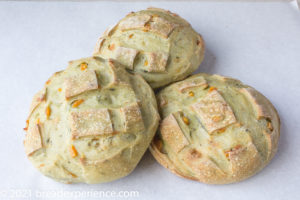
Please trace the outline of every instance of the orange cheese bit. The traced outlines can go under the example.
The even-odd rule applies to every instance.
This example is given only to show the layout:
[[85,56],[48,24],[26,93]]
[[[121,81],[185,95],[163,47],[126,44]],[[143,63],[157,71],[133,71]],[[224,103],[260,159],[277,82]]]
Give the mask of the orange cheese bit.
[[68,173],[74,178],[77,178],[77,175],[71,172]]
[[45,111],[47,119],[49,119],[49,118],[51,114],[51,109],[49,105],[46,107],[46,111]]
[[148,60],[145,60],[144,65],[145,66],[149,65],[148,64]]
[[29,123],[29,120],[26,120],[26,127],[22,129],[26,131],[28,130]]
[[80,69],[83,71],[87,69],[88,65],[88,64],[84,62],[85,63],[81,63],[80,65]]
[[217,115],[218,116],[213,116],[212,119],[214,122],[218,122],[222,120],[223,120],[223,116]]
[[44,167],[46,165],[42,163],[42,164],[39,165],[39,169],[41,167]]
[[194,92],[190,91],[188,94],[190,95],[188,96],[192,96],[190,97],[194,96]]
[[82,99],[78,99],[80,100],[76,100],[72,105],[73,108],[75,108],[79,106],[80,104],[84,102],[84,100]]
[[226,131],[226,127],[220,129],[219,128],[218,133],[222,133]]
[[62,88],[58,88],[58,91],[61,92],[62,90]]
[[115,49],[115,44],[109,44],[108,47],[108,49],[112,51],[113,50]]
[[46,82],[47,86],[51,81],[52,80],[47,80]]
[[130,40],[132,38],[134,34],[130,34],[129,36]]
[[72,157],[73,158],[77,157],[78,153],[74,145],[71,145],[70,152],[70,153]]
[[229,150],[225,151],[225,154],[226,158],[229,158],[229,153],[231,152],[239,149],[242,148],[242,145],[239,144]]
[[36,124],[40,124],[40,118],[38,118],[36,122]]
[[212,86],[209,88],[209,92],[213,92],[212,91],[217,89],[218,88]]
[[190,124],[189,119],[187,117],[183,116],[182,118],[185,124],[188,125]]
[[229,158],[229,151],[226,151],[225,154],[226,158]]

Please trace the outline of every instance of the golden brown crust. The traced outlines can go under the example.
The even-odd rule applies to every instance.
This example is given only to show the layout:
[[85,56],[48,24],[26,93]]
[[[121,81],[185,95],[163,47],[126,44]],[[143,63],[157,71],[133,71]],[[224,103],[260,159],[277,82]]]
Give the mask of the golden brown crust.
[[168,157],[167,154],[162,153],[157,147],[157,145],[153,140],[149,148],[149,149],[151,153],[158,162],[159,163],[164,167],[176,175],[182,178],[191,179],[189,180],[205,182],[194,176],[185,174],[176,168],[174,164]]
[[113,129],[108,109],[100,109],[94,110],[88,110],[76,112],[72,112],[70,117],[71,129],[71,133],[73,138],[77,138],[87,136],[93,136],[105,134],[109,134],[113,133]]
[[120,108],[120,112],[122,113],[123,122],[124,124],[124,128],[125,132],[130,131],[137,132],[144,131],[145,127],[144,128],[144,123],[142,118],[141,111],[138,104],[137,103],[133,103],[133,104],[125,106]]
[[149,27],[148,25],[147,30],[158,34],[165,38],[169,38],[168,37],[172,31],[173,31],[175,27],[179,26],[179,25],[174,23],[170,23],[170,22],[162,18],[158,17],[152,17],[152,21],[148,23]]
[[29,156],[30,156],[35,152],[43,147],[41,135],[40,130],[40,128],[38,124],[34,125],[27,131],[26,137],[24,141],[25,151],[26,155]]
[[184,176],[180,174],[179,174],[175,168],[173,163],[171,162],[167,156],[168,155],[163,154],[157,147],[154,141],[153,140],[149,148],[150,151],[156,160],[157,161],[163,166],[167,169],[168,169],[173,173],[179,176]]
[[133,67],[134,61],[136,57],[139,52],[138,50],[131,48],[121,47],[117,47],[115,51],[115,53],[113,57],[117,60],[122,64],[128,68],[132,70],[133,70]]
[[192,109],[196,112],[199,117],[204,125],[206,129],[209,133],[213,133],[214,131],[219,129],[224,128],[236,122],[235,116],[230,107],[225,101],[221,95],[217,90],[212,90],[214,91],[211,91],[203,98],[198,102],[191,105]]
[[164,119],[163,120],[160,127],[160,131],[163,139],[164,140],[168,143],[173,150],[174,151],[178,153],[180,151],[187,145],[189,144],[188,140],[187,140],[182,131],[176,119],[173,114],[170,114],[169,116]]
[[256,148],[253,144],[254,143],[249,143],[246,147],[242,147],[238,149],[229,152],[228,154],[229,154],[228,158],[230,161],[230,167],[232,174],[233,178],[238,177],[236,178],[243,177],[248,177],[250,173],[251,174],[254,174],[262,165],[262,159]]
[[129,17],[124,20],[123,20],[119,23],[118,28],[123,31],[127,30],[136,29],[143,29],[145,25],[151,18],[151,16],[149,15],[134,15]]
[[197,174],[196,176],[198,181],[207,183],[212,184],[220,183],[220,181],[223,182],[222,180],[226,181],[226,174],[213,162],[209,159],[202,159],[201,161],[197,163],[193,161],[188,161],[186,162],[193,171]]
[[77,75],[71,76],[70,77],[66,79],[65,84],[66,89],[65,90],[65,95],[66,99],[68,99],[82,93],[86,91],[97,89],[98,89],[98,85],[97,76],[94,70],[86,70],[81,73]]
[[146,72],[147,71],[150,72],[164,72],[166,71],[166,67],[169,55],[167,53],[159,52],[147,52],[146,54],[145,52],[146,60],[144,63]]

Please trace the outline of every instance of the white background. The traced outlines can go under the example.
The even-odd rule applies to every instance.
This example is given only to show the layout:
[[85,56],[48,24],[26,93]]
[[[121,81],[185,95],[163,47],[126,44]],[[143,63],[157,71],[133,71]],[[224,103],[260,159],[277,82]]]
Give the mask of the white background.
[[[129,3],[95,2],[0,2],[0,160],[0,193],[9,189],[51,190],[87,190],[109,191],[131,190],[139,191],[139,199],[228,199],[232,200],[249,199],[300,199],[300,54],[300,13],[295,6],[289,3],[245,3],[157,2],[147,3],[133,2]],[[32,97],[42,86],[51,74],[66,67],[69,60],[90,56],[97,39],[106,27],[116,22],[129,12],[147,8],[149,5],[168,9],[177,13],[189,21],[196,30],[203,35],[206,42],[207,50],[205,59],[198,72],[217,73],[237,78],[259,90],[272,101],[279,113],[282,123],[279,150],[272,162],[259,174],[243,182],[226,185],[207,185],[177,177],[159,165],[148,151],[132,174],[120,180],[110,183],[94,185],[79,184],[67,185],[56,182],[41,175],[31,164],[25,156],[22,143],[25,135],[23,129]]]

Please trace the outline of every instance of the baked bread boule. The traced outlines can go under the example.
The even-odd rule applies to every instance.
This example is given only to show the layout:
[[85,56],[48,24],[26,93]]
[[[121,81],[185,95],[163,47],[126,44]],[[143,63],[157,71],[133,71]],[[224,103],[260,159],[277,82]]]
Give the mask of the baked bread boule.
[[127,69],[133,71],[142,75],[152,88],[157,88],[179,80],[183,79],[197,69],[204,57],[204,42],[201,36],[195,32],[189,23],[177,15],[166,10],[155,8],[148,8],[147,10],[143,10],[135,13],[133,12],[129,14],[116,25],[106,30],[104,34],[99,39],[94,51],[94,55],[106,58],[112,58],[125,65]]
[[272,104],[260,93],[251,87],[244,84],[237,80],[218,75],[198,74],[179,82],[173,84],[160,91],[157,95],[159,109],[162,119],[159,130],[150,147],[150,151],[159,163],[174,173],[182,177],[210,184],[222,184],[240,181],[253,175],[266,166],[274,156],[277,148],[280,132],[280,122],[278,114]]
[[67,69],[56,73],[47,81],[43,89],[34,96],[27,122],[27,133],[24,141],[25,151],[30,161],[41,173],[58,181],[69,183],[77,182],[94,183],[108,182],[128,175],[135,167],[148,147],[157,129],[159,118],[155,97],[151,88],[141,76],[129,74],[124,67],[110,59],[106,60],[99,58],[85,58],[75,61],[71,61]]

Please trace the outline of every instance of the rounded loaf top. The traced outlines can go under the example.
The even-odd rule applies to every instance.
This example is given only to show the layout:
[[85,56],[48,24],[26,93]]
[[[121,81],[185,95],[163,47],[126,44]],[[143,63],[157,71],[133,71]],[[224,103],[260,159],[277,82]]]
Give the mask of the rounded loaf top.
[[35,167],[45,175],[62,182],[70,183],[75,182],[97,183],[111,181],[127,175],[133,170],[146,150],[155,133],[159,119],[155,97],[151,87],[138,75],[129,74],[120,64],[113,61],[99,58],[85,58],[75,61],[71,61],[67,69],[56,73],[47,81],[43,89],[34,96],[30,110],[26,128],[27,132],[24,143],[27,156]]
[[273,157],[277,149],[278,142],[280,131],[280,121],[277,112],[271,103],[260,93],[251,87],[244,84],[237,80],[217,75],[198,74],[179,82],[173,84],[160,91],[157,98],[162,120],[158,133],[151,145],[150,149],[157,161],[177,175],[202,182],[212,184],[222,184],[236,182],[247,178],[255,174],[268,164]]
[[106,58],[112,58],[123,64],[127,70],[133,71],[142,75],[152,88],[157,88],[168,84],[175,81],[181,80],[196,70],[202,61],[204,56],[204,42],[201,36],[193,30],[190,24],[176,14],[170,12],[162,9],[154,8],[150,8],[137,12],[133,12],[129,14],[114,26],[106,30],[104,34],[99,39],[95,48],[94,55]]

